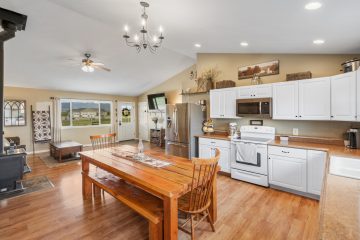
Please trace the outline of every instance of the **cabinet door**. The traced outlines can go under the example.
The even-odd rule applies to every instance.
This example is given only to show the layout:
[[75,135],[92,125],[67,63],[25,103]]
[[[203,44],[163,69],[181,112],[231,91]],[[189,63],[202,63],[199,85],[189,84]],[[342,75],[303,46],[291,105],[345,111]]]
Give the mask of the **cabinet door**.
[[348,121],[352,121],[356,120],[356,72],[350,72],[331,77],[331,120]]
[[210,91],[210,117],[213,118],[221,118],[223,114],[223,109],[222,105],[223,95],[221,91]]
[[327,156],[326,152],[318,151],[308,150],[308,155],[307,170],[308,174],[307,185],[308,192],[313,194],[320,195],[322,187],[325,165],[326,158]]
[[255,95],[254,93],[255,98],[271,98],[272,96],[272,85],[270,84],[264,84],[260,85],[257,85],[255,88]]
[[330,80],[329,76],[324,78],[320,78],[311,80],[303,80],[299,81],[299,114],[298,116],[300,120],[330,120]]
[[221,168],[222,173],[223,172],[230,173],[230,149],[228,148],[218,147],[220,151],[220,156],[219,163],[218,163]]
[[203,158],[207,159],[212,157],[213,153],[213,147],[208,145],[200,144],[199,145],[199,158]]
[[357,82],[356,87],[357,85],[357,94],[356,92],[357,100],[357,121],[360,121],[360,67],[357,71],[357,77],[356,75]]
[[224,90],[222,94],[222,102],[224,111],[223,116],[223,117],[228,118],[236,118],[236,90],[234,89],[230,89],[228,90]]
[[250,86],[245,86],[247,87],[241,87],[237,88],[237,98],[240,99],[245,99],[252,98],[254,94],[254,87]]
[[307,188],[306,171],[306,159],[300,159],[284,157],[279,156],[269,155],[269,180],[270,184],[271,184],[303,192],[306,192]]
[[294,120],[298,119],[298,82],[296,81],[294,82],[289,82],[277,83],[273,85],[273,119],[290,119]]

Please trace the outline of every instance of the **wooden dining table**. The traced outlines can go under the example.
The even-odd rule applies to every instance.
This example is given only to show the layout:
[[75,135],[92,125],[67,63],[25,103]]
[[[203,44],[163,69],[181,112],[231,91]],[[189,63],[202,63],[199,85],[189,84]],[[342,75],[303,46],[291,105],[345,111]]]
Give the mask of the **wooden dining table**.
[[[83,198],[87,199],[92,197],[92,184],[86,176],[89,174],[90,165],[93,165],[123,179],[127,182],[163,200],[164,224],[163,222],[164,239],[178,239],[178,199],[191,190],[191,186],[193,173],[193,165],[191,160],[179,157],[166,155],[162,152],[151,150],[145,151],[146,155],[171,163],[171,165],[161,168],[155,168],[136,161],[121,157],[116,153],[120,151],[125,151],[136,152],[136,148],[132,146],[124,145],[98,150],[85,151],[80,153],[82,164],[82,188]],[[215,223],[217,219],[217,204],[216,181],[215,177],[211,199],[210,214]]]

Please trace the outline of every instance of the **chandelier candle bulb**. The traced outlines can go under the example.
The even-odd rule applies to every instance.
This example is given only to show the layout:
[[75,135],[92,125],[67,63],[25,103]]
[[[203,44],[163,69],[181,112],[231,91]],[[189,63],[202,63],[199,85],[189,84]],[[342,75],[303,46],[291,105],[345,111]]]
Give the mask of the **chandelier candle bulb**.
[[127,34],[129,30],[129,28],[126,24],[124,27],[124,30],[126,33]]

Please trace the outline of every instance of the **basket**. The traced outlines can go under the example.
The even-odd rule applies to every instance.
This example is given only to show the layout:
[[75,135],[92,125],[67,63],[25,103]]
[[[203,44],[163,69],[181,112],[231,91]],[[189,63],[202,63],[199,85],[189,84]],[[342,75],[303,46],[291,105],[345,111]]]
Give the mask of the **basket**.
[[231,80],[222,80],[224,81],[220,81],[216,82],[216,89],[226,88],[235,87],[235,82]]
[[306,79],[311,79],[312,77],[312,73],[309,71],[305,72],[303,72],[287,74],[286,77],[286,81],[290,81]]

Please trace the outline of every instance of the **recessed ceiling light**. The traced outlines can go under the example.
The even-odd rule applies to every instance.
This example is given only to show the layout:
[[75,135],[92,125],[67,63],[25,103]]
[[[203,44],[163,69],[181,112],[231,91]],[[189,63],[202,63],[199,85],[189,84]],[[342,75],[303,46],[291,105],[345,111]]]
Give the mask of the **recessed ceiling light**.
[[326,43],[325,42],[325,41],[321,39],[317,39],[313,41],[314,44],[319,45]]
[[196,46],[194,47],[201,48],[201,44],[197,43],[193,45]]
[[311,2],[305,5],[305,9],[310,10],[315,10],[321,8],[322,4],[319,2]]
[[244,47],[248,47],[246,46],[250,45],[246,42],[241,42],[240,45]]

